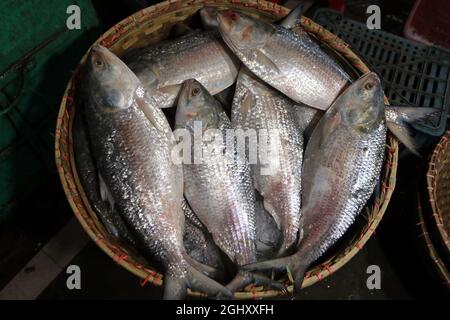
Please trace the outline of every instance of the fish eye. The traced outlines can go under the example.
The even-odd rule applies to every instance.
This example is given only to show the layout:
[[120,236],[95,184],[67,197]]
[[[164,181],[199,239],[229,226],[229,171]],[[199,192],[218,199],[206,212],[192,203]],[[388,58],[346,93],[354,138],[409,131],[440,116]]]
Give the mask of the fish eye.
[[374,83],[371,81],[367,82],[364,86],[364,87],[366,90],[370,90],[374,87]]
[[200,93],[200,89],[198,87],[194,87],[196,88],[193,88],[191,92],[192,96],[196,96]]
[[94,62],[95,66],[98,67],[103,67],[104,64],[103,61],[99,60],[101,59],[96,59]]

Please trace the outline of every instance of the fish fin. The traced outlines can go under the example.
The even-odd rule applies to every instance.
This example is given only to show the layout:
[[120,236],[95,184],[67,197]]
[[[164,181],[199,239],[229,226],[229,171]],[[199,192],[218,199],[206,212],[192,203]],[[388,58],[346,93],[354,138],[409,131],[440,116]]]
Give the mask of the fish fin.
[[281,74],[281,72],[277,65],[265,54],[260,50],[255,50],[254,53],[254,58],[259,64],[267,66],[270,70],[272,70],[278,74]]
[[416,143],[414,141],[414,128],[409,125],[416,124],[419,120],[428,119],[432,117],[440,116],[440,113],[437,109],[425,107],[399,106],[386,106],[386,120],[388,129],[414,154],[420,157]]
[[171,96],[178,97],[179,93],[181,90],[181,85],[179,84],[175,84],[171,85],[167,85],[163,87],[158,88],[157,90],[166,95]]
[[212,279],[208,277],[198,270],[193,266],[189,264],[188,267],[188,273],[187,275],[189,283],[189,287],[193,290],[198,290],[212,296],[219,296],[232,297],[232,293],[229,289]]
[[235,292],[241,289],[250,284],[253,284],[258,286],[261,285],[269,287],[276,289],[281,289],[285,286],[282,283],[272,280],[268,277],[264,275],[260,274],[254,274],[250,272],[242,270],[239,270],[235,277],[229,282],[226,286],[230,291]]
[[313,5],[314,1],[312,0],[300,0],[300,3],[292,10],[290,12],[279,24],[282,27],[287,29],[291,29],[295,27],[299,24],[301,16]]
[[307,269],[308,266],[302,265],[300,265],[298,266],[292,270],[293,272],[293,278],[294,292],[298,292],[301,290],[304,279]]
[[115,208],[115,203],[112,194],[109,189],[107,185],[100,172],[98,172],[99,190],[101,199],[107,204],[108,209],[110,212],[114,212]]
[[166,118],[161,109],[153,105],[148,98],[144,97],[135,97],[135,100],[139,108],[144,114],[147,119],[155,129],[164,134],[170,141],[174,138],[171,130],[167,130],[166,127],[157,120],[158,118],[165,119]]
[[304,276],[309,265],[305,265],[298,262],[299,260],[298,253],[288,257],[280,258],[274,260],[270,260],[247,265],[242,267],[243,270],[252,271],[270,271],[268,270],[282,271],[287,270],[290,275],[292,275],[294,286],[295,291],[300,290],[303,282]]
[[437,116],[440,116],[440,111],[434,108],[426,107],[403,106],[399,106],[387,105],[386,108],[386,120],[390,122],[394,122],[398,124],[406,123],[413,124],[420,120],[421,120]]
[[393,122],[387,122],[387,126],[390,131],[410,152],[419,157],[421,157],[421,156],[418,150],[418,147],[414,141],[412,128],[405,124],[401,125]]
[[207,277],[219,280],[221,280],[225,278],[225,273],[221,270],[212,267],[199,262],[187,255],[186,254],[185,258],[192,267],[206,275]]
[[163,299],[166,300],[181,300],[185,298],[187,289],[187,282],[185,278],[175,277],[169,276],[165,276],[164,281],[164,292]]
[[290,263],[291,257],[285,257],[283,258],[279,258],[277,259],[264,261],[246,265],[242,267],[243,270],[252,271],[263,271],[274,270],[279,272],[285,270],[287,265]]

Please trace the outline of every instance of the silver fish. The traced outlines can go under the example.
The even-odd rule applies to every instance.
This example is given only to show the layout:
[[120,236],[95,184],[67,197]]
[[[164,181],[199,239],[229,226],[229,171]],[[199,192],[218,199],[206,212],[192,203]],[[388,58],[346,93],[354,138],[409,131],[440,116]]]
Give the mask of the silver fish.
[[[186,129],[193,137],[198,124],[203,133],[203,138],[200,147],[205,159],[199,163],[185,163],[183,167],[185,184],[185,195],[187,200],[196,214],[209,231],[218,246],[238,268],[238,275],[226,286],[234,291],[255,280],[251,274],[241,272],[239,267],[256,261],[255,232],[255,197],[250,175],[250,168],[244,158],[237,155],[234,142],[227,149],[226,136],[232,128],[231,123],[221,106],[200,83],[193,79],[185,82],[179,99],[176,115],[176,127]],[[190,147],[195,150],[195,137]]]
[[220,39],[217,33],[196,31],[176,39],[166,41],[155,46],[146,47],[129,54],[124,60],[141,81],[149,93],[153,95],[159,108],[172,107],[175,103],[183,82],[188,79],[195,78],[213,94],[217,94],[232,85],[235,81],[238,71],[239,62]]
[[296,253],[292,256],[258,263],[245,268],[249,270],[263,270],[272,269],[283,270],[287,267],[292,273],[296,290],[300,289],[307,268],[330,248],[346,231],[361,211],[373,192],[379,178],[385,153],[386,127],[382,88],[378,76],[373,73],[368,73],[349,87],[337,99],[322,118],[314,131],[306,148],[303,169],[303,190],[302,199],[303,203],[301,224],[303,228],[303,238]]
[[184,245],[188,254],[194,259],[199,262],[203,264],[211,267],[216,270],[214,276],[216,279],[223,278],[221,271],[223,271],[224,267],[220,252],[212,239],[200,229],[189,221],[186,221],[185,225],[185,229],[183,239]]
[[[274,218],[283,236],[283,241],[278,253],[279,256],[284,255],[297,241],[299,228],[301,197],[301,173],[303,153],[303,130],[296,121],[295,114],[296,108],[301,109],[300,105],[296,107],[294,102],[271,88],[251,74],[246,68],[242,68],[238,78],[232,110],[232,122],[235,129],[254,130],[258,137],[259,158],[256,164],[252,165],[252,175],[255,186],[264,199],[264,206]],[[267,144],[270,149],[273,145],[276,150],[267,150],[268,155],[271,159],[265,163],[261,160],[261,144]],[[264,173],[264,168],[268,163],[275,164],[273,170]]]
[[[295,101],[303,103],[320,110],[327,110],[336,97],[347,87],[351,84],[352,80],[342,67],[321,49],[302,28],[298,19],[301,13],[301,6],[299,6],[282,22],[281,26],[272,25],[241,14],[230,11],[218,13],[219,29],[224,40],[243,63],[257,76]],[[419,154],[411,134],[411,129],[409,125],[437,113],[435,108],[411,107],[402,112],[399,108],[387,107],[386,119],[388,127],[395,136],[414,154]],[[408,112],[408,118],[401,116],[406,112]],[[401,122],[396,121],[399,117],[403,118]]]
[[218,12],[219,30],[225,42],[243,63],[257,76],[270,85],[294,100],[322,110],[326,110],[349,81],[348,77],[329,56],[324,53],[317,44],[312,41],[306,33],[300,34],[279,26],[273,25],[232,11]]
[[185,201],[182,206],[186,218],[183,239],[185,248],[188,254],[197,261],[213,268],[218,271],[217,274],[219,274],[220,270],[224,270],[224,266],[219,249],[217,247],[204,226],[196,219],[195,214]]
[[138,242],[119,212],[104,199],[102,199],[102,195],[100,191],[100,184],[102,180],[95,165],[95,161],[93,157],[86,127],[87,125],[84,120],[84,116],[82,108],[76,113],[73,128],[73,136],[74,156],[77,168],[78,175],[86,195],[95,212],[103,224],[110,235],[119,240],[121,240],[134,247],[137,246]]
[[320,120],[324,113],[323,111],[317,109],[311,108],[305,105],[301,104],[296,104],[295,112],[296,118],[300,128],[302,128],[304,140],[305,145],[307,143],[314,129]]
[[183,246],[184,215],[181,209],[183,186],[182,167],[173,162],[170,153],[175,141],[170,127],[164,115],[147,94],[139,80],[126,65],[106,48],[96,45],[91,49],[85,68],[85,79],[83,86],[86,103],[86,113],[91,141],[99,172],[103,177],[108,190],[102,191],[109,194],[127,222],[143,243],[146,250],[158,259],[165,268],[164,288],[164,299],[177,299],[185,296],[187,287],[204,291],[211,294],[230,294],[229,290],[206,276],[198,270],[202,265],[188,256]]

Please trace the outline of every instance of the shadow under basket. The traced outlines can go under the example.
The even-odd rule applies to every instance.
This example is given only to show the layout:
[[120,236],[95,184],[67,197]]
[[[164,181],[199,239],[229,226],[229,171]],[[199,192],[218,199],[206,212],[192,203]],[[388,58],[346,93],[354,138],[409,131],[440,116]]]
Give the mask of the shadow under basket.
[[[120,265],[142,279],[141,286],[150,283],[160,286],[163,282],[163,274],[151,266],[141,262],[140,258],[110,237],[92,209],[78,179],[73,153],[72,140],[72,123],[79,104],[76,98],[77,72],[75,72],[68,85],[61,103],[56,132],[56,143],[55,147],[57,168],[68,200],[76,216],[86,231],[97,245]],[[270,2],[260,1],[250,1],[202,0],[186,1],[177,0],[158,4],[139,11],[117,24],[96,41],[120,56],[127,50],[158,42],[167,37],[172,26],[188,19],[204,6],[233,9],[238,10],[267,21],[276,21],[288,14],[289,10]],[[365,208],[355,224],[338,245],[328,252],[319,263],[308,271],[303,283],[303,287],[309,286],[334,273],[352,258],[366,243],[378,225],[387,207],[395,186],[398,155],[398,142],[391,136],[387,136],[385,164],[381,179],[381,191],[378,197]],[[331,33],[303,16],[301,22],[305,30],[330,46],[362,73],[366,73],[370,70],[350,49],[348,45]],[[268,290],[262,287],[248,287],[244,291],[235,293],[235,298],[242,299],[268,298],[284,295],[293,290],[293,286],[288,283],[285,290]],[[203,293],[188,291],[189,295],[204,297]],[[86,54],[80,63],[80,66],[86,60]]]

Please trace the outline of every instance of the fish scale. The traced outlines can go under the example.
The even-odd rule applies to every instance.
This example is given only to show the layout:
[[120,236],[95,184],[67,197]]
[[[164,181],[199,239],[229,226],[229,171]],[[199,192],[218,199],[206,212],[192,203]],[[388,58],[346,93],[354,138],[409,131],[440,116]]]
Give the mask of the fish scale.
[[[184,273],[185,266],[180,266],[171,260],[179,261],[182,254],[182,228],[177,226],[184,224],[184,216],[181,210],[181,198],[182,190],[180,184],[175,188],[174,181],[180,181],[181,171],[173,166],[167,146],[171,144],[165,133],[162,133],[150,126],[143,113],[136,105],[106,119],[101,116],[96,117],[91,128],[93,135],[99,143],[94,142],[98,151],[97,159],[101,171],[113,173],[105,176],[106,181],[115,197],[116,204],[132,226],[143,236],[143,243],[147,245],[147,250],[155,254],[163,261],[169,261],[168,273]],[[147,213],[144,209],[151,208],[152,215]],[[156,184],[148,182],[159,180],[161,183]],[[110,142],[107,144],[101,144],[105,140]],[[175,256],[170,256],[168,251]]]
[[[249,185],[241,182],[246,179],[250,181],[249,168],[244,164],[239,164],[235,161],[234,155],[226,156],[220,155],[203,164],[184,165],[185,194],[194,211],[210,231],[218,246],[238,265],[244,265],[255,261],[256,253],[254,244],[255,240],[254,203],[253,197],[247,198],[253,193],[249,189]],[[223,132],[232,126],[225,124],[218,129]],[[204,146],[205,150],[212,145]],[[218,146],[224,145],[219,141]],[[219,185],[215,188],[211,186]]]
[[[301,11],[301,4],[281,26],[272,25],[245,15],[230,11],[218,13],[219,30],[225,42],[241,61],[255,74],[264,81],[295,101],[324,111],[328,109],[340,93],[353,82],[342,66],[335,61],[312,40],[308,34],[302,27],[299,19]],[[414,140],[409,124],[417,124],[419,120],[425,120],[440,117],[434,108],[403,107],[386,107],[386,117],[388,129],[414,154],[419,155],[418,148]]]
[[[278,166],[275,171],[265,175],[261,170],[263,165],[260,158],[258,162],[252,165],[252,175],[257,189],[264,198],[264,206],[274,218],[283,235],[283,242],[280,248],[279,255],[283,254],[296,242],[299,229],[301,194],[301,174],[303,146],[303,139],[302,135],[304,128],[299,126],[296,120],[295,114],[298,109],[302,108],[272,89],[256,78],[247,70],[243,69],[239,75],[232,110],[232,122],[234,127],[238,129],[255,129],[258,136],[261,131],[269,133],[269,144],[271,135],[277,134],[281,142],[276,154]],[[277,130],[276,133],[269,130]],[[259,145],[263,142],[259,139]]]
[[[305,238],[309,239],[307,235],[310,226],[325,226],[329,229],[321,242],[315,236],[303,245],[306,246],[310,243],[317,247],[304,263],[311,263],[319,257],[333,244],[339,239],[353,222],[356,216],[362,209],[372,193],[381,169],[385,144],[386,128],[385,123],[381,123],[378,128],[364,139],[358,139],[346,129],[338,130],[333,133],[334,139],[327,142],[321,147],[330,151],[317,153],[311,152],[314,142],[310,149],[305,152],[304,171],[303,178],[305,182],[303,197],[305,204],[314,203],[311,207],[303,207],[304,216],[303,223],[305,230]],[[322,176],[326,175],[332,182],[324,188]],[[328,221],[336,217],[336,212],[340,212],[334,223],[330,226]],[[349,172],[357,172],[360,174],[349,176]],[[323,196],[325,189],[329,196]],[[367,152],[360,152],[366,148]],[[321,175],[321,170],[326,171]],[[320,173],[315,175],[315,171]]]
[[226,46],[219,38],[217,32],[193,32],[177,39],[164,42],[156,46],[145,47],[134,52],[124,58],[124,60],[145,86],[154,96],[160,108],[169,107],[173,105],[183,82],[188,79],[194,78],[204,85],[211,94],[217,94],[233,84],[238,72],[238,63],[236,59]]
[[323,110],[327,109],[350,80],[347,74],[327,55],[323,52],[317,44],[313,42],[305,32],[301,30],[294,32],[283,27],[269,24],[244,15],[231,12],[219,13],[219,30],[225,42],[247,68],[263,80],[298,103],[303,103],[309,106]]
[[165,283],[164,297],[168,299],[180,299],[185,296],[188,288],[201,290],[210,294],[232,295],[229,290],[205,275],[215,273],[210,268],[194,260],[186,253],[183,242],[184,224],[184,214],[182,209],[183,189],[183,175],[181,166],[172,161],[171,151],[175,144],[175,140],[168,122],[163,113],[144,89],[136,76],[123,62],[106,48],[96,45],[91,49],[85,67],[85,79],[82,88],[84,95],[87,121],[94,154],[98,170],[104,181],[101,191],[102,197],[108,199],[112,208],[116,206],[130,227],[140,239],[147,252],[155,257],[165,268],[164,285]]
[[[185,82],[179,99],[176,118],[176,124],[178,128],[190,129],[195,121],[202,123],[203,135],[201,149],[204,156],[201,163],[184,163],[183,168],[185,183],[185,196],[193,210],[211,234],[215,242],[222,250],[238,267],[256,261],[255,230],[255,198],[251,181],[249,166],[244,159],[237,154],[235,140],[227,147],[227,136],[232,130],[231,122],[220,105],[200,83],[195,80],[190,80]],[[207,152],[210,150],[224,150],[227,152]],[[194,140],[192,139],[192,150]]]
[[369,199],[379,179],[384,158],[387,129],[385,115],[384,96],[378,76],[373,73],[368,73],[349,86],[334,102],[316,126],[307,145],[304,156],[302,183],[302,214],[300,223],[303,229],[303,235],[296,252],[292,256],[257,263],[243,268],[251,271],[272,269],[283,270],[288,267],[294,279],[295,290],[300,290],[305,273],[309,266],[327,251],[348,229]]

